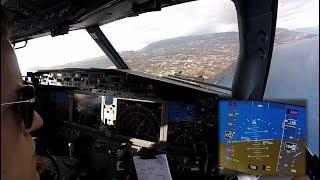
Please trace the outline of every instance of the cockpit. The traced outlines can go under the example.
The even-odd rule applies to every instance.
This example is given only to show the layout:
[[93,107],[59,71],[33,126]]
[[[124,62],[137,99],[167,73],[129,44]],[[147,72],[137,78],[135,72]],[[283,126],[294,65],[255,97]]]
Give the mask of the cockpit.
[[[319,97],[315,86],[319,86],[319,79],[313,75],[319,71],[319,34],[318,29],[294,27],[288,19],[297,16],[290,16],[291,8],[285,0],[246,0],[219,1],[207,0],[141,0],[73,1],[56,0],[48,1],[13,1],[0,2],[14,22],[10,40],[16,50],[19,64],[22,68],[23,83],[35,87],[35,108],[44,121],[43,127],[32,134],[37,144],[36,154],[48,157],[53,165],[42,173],[40,179],[64,180],[89,179],[169,179],[202,178],[240,179],[244,177],[267,178],[281,176],[291,178],[302,176],[313,180],[319,178],[319,129],[310,126],[314,123],[319,124]],[[303,27],[319,24],[312,22],[306,22],[298,18],[295,22]],[[319,14],[319,9],[308,12],[303,9],[298,12]]]

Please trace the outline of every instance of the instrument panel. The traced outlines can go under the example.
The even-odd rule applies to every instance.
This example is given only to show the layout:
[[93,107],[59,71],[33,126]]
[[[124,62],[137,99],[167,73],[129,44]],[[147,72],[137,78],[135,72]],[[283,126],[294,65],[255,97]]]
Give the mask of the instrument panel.
[[[171,168],[172,176],[203,175],[212,173],[210,169],[216,168],[218,144],[213,140],[217,138],[217,105],[220,97],[211,91],[201,90],[191,87],[187,87],[183,84],[170,82],[166,80],[148,79],[148,77],[132,75],[120,71],[90,70],[92,71],[72,70],[55,72],[41,72],[30,75],[31,83],[36,87],[37,103],[36,109],[44,120],[44,127],[40,130],[41,137],[47,141],[53,154],[71,157],[79,160],[86,159],[88,155],[99,153],[114,159],[112,165],[117,175],[129,173],[128,166],[130,162],[117,158],[119,154],[130,153],[130,157],[143,148],[167,154]],[[44,83],[49,76],[53,80],[48,83]],[[58,81],[54,79],[63,79]]]
[[51,107],[46,110],[42,110],[39,106],[39,113],[44,115],[47,121],[55,121],[59,119],[65,123],[73,124],[95,130],[109,129],[113,133],[132,138],[153,142],[167,142],[173,145],[183,145],[190,144],[194,139],[193,135],[200,133],[205,122],[211,121],[205,117],[211,118],[215,116],[206,116],[204,110],[193,104],[180,103],[169,101],[155,101],[138,99],[120,98],[92,93],[67,90],[51,90],[43,95],[49,94],[50,98],[48,103]]
[[[257,117],[263,112],[258,112],[251,117],[237,122],[238,132],[243,132],[241,137],[232,130],[226,130],[221,136],[221,127],[232,125],[237,117],[247,116],[251,113],[238,114],[240,110],[231,103],[225,112],[225,120],[218,115],[221,110],[219,102],[228,102],[229,96],[225,94],[217,94],[212,91],[190,87],[176,83],[159,80],[142,76],[131,75],[121,71],[77,71],[49,73],[50,77],[61,74],[60,78],[68,77],[66,82],[62,82],[50,84],[43,84],[41,79],[47,78],[48,74],[44,75],[39,73],[32,76],[37,96],[36,110],[43,117],[44,126],[40,131],[41,137],[47,141],[53,154],[65,157],[69,155],[71,159],[82,160],[92,156],[102,156],[113,161],[108,163],[113,171],[108,175],[120,179],[125,179],[125,175],[132,173],[130,165],[133,156],[145,148],[167,155],[170,168],[173,179],[178,179],[187,176],[200,176],[204,177],[211,176],[230,178],[235,178],[240,171],[255,174],[262,172],[272,174],[275,170],[275,165],[271,165],[261,164],[265,154],[263,150],[258,151],[254,150],[246,152],[251,159],[251,153],[260,153],[258,158],[254,154],[252,158],[256,161],[237,167],[233,164],[239,161],[244,162],[246,158],[234,153],[233,149],[237,144],[227,143],[220,145],[221,137],[228,142],[232,140],[244,142],[261,136],[264,141],[268,137],[278,137],[279,133],[280,121],[276,122],[278,126],[272,126],[275,122]],[[280,152],[281,157],[288,159],[286,153],[293,151],[295,144],[288,141],[284,143],[283,148]],[[269,147],[270,140],[261,142],[252,142],[253,148]],[[286,160],[279,160],[279,170],[289,172]],[[298,112],[293,110],[289,115],[285,125],[292,126],[294,115]],[[294,156],[304,155],[300,149],[296,149]],[[270,148],[280,145],[277,141],[271,142]],[[85,162],[83,166],[89,171],[91,167]],[[286,128],[290,138],[290,128]],[[290,173],[298,168],[292,167]],[[266,104],[255,104],[260,107]],[[274,119],[279,117],[270,117]]]

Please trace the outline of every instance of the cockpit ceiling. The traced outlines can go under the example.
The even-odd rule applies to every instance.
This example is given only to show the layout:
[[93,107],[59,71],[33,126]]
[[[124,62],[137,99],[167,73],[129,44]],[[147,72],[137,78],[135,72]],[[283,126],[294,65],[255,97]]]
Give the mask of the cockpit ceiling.
[[136,16],[142,13],[153,11],[158,11],[164,7],[187,2],[193,1],[195,0],[91,0],[89,1],[79,0],[2,0],[1,4],[7,13],[13,24],[10,40],[13,42],[17,42],[35,38],[47,35],[55,36],[65,34],[69,31],[85,28],[89,26],[106,24],[127,17]]

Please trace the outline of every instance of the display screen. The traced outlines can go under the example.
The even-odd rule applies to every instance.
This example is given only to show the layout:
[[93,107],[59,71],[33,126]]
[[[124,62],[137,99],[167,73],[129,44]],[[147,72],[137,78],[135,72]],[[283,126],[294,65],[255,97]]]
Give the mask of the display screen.
[[168,121],[169,123],[174,122],[194,122],[194,121],[198,120],[197,111],[196,106],[192,105],[170,105],[169,112],[169,116]]
[[305,174],[305,164],[306,126],[306,111],[305,107],[270,102],[248,101],[221,101],[219,104],[219,164],[224,167],[255,175],[285,175],[296,176]]
[[40,90],[37,91],[36,98],[35,109],[39,114],[42,118],[44,122],[43,126],[45,128],[49,127],[56,126],[70,120],[70,110],[72,97],[72,93],[67,91],[59,90],[38,89]]
[[98,96],[82,94],[74,94],[73,105],[73,118],[72,122],[77,124],[96,129],[100,129],[99,128],[102,123],[101,116],[101,111],[102,97]]
[[169,143],[173,145],[185,145],[189,144],[193,142],[192,138],[194,137],[193,134],[200,128],[197,128],[200,122],[200,118],[198,109],[195,105],[181,104],[174,104],[169,106],[168,127],[168,133],[167,138]]
[[49,97],[50,97],[49,101],[49,105],[50,109],[48,115],[49,113],[49,119],[53,119],[55,121],[68,121],[70,113],[69,114],[70,108],[70,99],[72,96],[70,92],[64,91],[50,91],[50,93]]
[[117,99],[117,108],[116,127],[119,132],[119,134],[131,137],[140,139],[154,142],[159,141],[160,131],[161,120],[162,108],[162,104],[154,102],[149,102],[121,99]]

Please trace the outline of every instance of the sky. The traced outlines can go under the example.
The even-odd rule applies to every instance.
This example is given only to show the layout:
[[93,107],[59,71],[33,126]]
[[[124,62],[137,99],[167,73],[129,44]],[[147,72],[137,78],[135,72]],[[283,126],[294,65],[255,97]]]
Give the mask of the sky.
[[[146,13],[138,16],[121,20],[102,26],[102,30],[110,41],[118,51],[138,50],[155,41],[176,37],[219,32],[237,31],[237,20],[235,7],[231,0],[200,0],[161,9],[162,11]],[[87,33],[85,30],[78,30],[62,36],[53,37],[49,36],[36,39],[29,41],[26,47],[15,51],[17,56],[20,67],[23,74],[29,69],[35,67],[45,67],[79,61],[89,58],[103,56],[104,54]],[[317,26],[319,25],[319,0],[279,0],[277,27],[292,29],[299,28]]]

